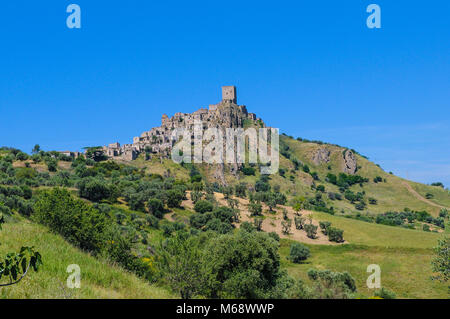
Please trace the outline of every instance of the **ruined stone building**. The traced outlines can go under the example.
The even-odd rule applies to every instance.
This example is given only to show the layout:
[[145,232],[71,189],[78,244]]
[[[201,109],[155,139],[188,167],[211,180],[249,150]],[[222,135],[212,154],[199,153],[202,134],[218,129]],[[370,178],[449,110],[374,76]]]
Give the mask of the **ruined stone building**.
[[236,86],[224,86],[222,89],[222,100],[217,104],[209,105],[209,108],[202,108],[192,113],[176,113],[170,118],[165,114],[162,115],[161,126],[152,128],[151,130],[144,132],[139,136],[133,138],[133,143],[121,145],[117,142],[103,147],[105,154],[110,158],[116,158],[126,160],[135,160],[139,154],[143,152],[151,153],[169,157],[172,149],[176,141],[172,139],[172,131],[177,128],[187,128],[193,131],[194,121],[202,121],[203,129],[212,128],[233,128],[244,127],[244,120],[262,121],[253,113],[249,113],[244,105],[238,105],[237,102]]

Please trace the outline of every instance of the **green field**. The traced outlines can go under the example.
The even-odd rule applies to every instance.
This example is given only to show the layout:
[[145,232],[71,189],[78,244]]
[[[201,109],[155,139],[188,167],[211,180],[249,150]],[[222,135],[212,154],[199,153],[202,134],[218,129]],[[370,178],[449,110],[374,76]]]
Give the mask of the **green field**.
[[366,272],[368,264],[378,264],[381,269],[381,286],[388,288],[396,293],[397,298],[449,298],[447,285],[431,280],[431,263],[434,253],[432,247],[436,246],[438,238],[443,235],[389,226],[368,223],[361,221],[315,212],[314,217],[320,220],[331,221],[333,225],[344,230],[344,238],[350,243],[339,246],[308,245],[311,251],[311,257],[303,264],[294,264],[286,259],[289,253],[290,240],[282,240],[280,251],[283,265],[292,276],[308,281],[306,274],[309,268],[329,269],[335,271],[347,271],[356,279],[359,297],[364,298],[372,296],[374,292],[367,288],[366,281],[370,274]]

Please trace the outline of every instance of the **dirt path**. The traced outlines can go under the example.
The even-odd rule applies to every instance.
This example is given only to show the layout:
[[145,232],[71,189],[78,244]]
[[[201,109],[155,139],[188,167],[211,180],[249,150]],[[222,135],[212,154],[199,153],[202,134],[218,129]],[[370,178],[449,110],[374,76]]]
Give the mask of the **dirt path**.
[[402,183],[407,189],[410,193],[418,199],[432,206],[440,208],[449,209],[448,207],[442,206],[431,201],[425,198],[412,188],[408,183],[403,181]]
[[[263,204],[263,214],[264,218],[262,226],[262,230],[266,232],[275,232],[282,238],[287,238],[310,244],[335,245],[339,245],[344,243],[338,243],[330,242],[327,237],[321,231],[317,220],[312,219],[312,224],[318,226],[317,235],[315,239],[307,238],[305,230],[296,230],[294,221],[295,211],[289,206],[278,205],[274,212],[270,212],[268,206]],[[240,198],[232,197],[238,201],[241,215],[240,220],[241,223],[245,221],[253,223],[253,219],[248,209],[249,200]],[[286,209],[288,213],[288,217],[292,220],[292,225],[290,234],[288,235],[283,234],[281,222],[283,221],[283,209]],[[214,196],[221,206],[228,206],[223,194],[221,193],[215,193]],[[183,207],[193,210],[194,206],[190,198],[190,193],[189,190],[187,195],[188,199],[182,202]],[[312,216],[312,211],[301,211],[301,215],[304,217]],[[240,228],[240,223],[235,223],[236,228]],[[173,220],[172,216],[168,217],[168,219]]]

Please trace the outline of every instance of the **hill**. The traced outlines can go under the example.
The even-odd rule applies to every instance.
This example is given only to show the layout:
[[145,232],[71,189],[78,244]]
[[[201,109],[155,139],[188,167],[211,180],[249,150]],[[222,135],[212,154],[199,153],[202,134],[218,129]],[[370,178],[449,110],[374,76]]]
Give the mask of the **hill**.
[[[98,259],[74,247],[68,243],[60,236],[52,233],[46,228],[19,217],[16,221],[11,221],[3,225],[3,229],[0,233],[0,257],[11,251],[18,251],[21,246],[34,246],[43,256],[43,265],[37,273],[29,273],[20,284],[9,287],[0,288],[0,298],[29,299],[47,299],[84,298],[95,299],[99,298],[148,299],[172,298],[176,297],[163,288],[150,284],[117,266],[112,264],[105,260]],[[65,271],[70,264],[78,264],[81,269],[81,289],[69,289],[66,285],[67,278],[70,274]]]

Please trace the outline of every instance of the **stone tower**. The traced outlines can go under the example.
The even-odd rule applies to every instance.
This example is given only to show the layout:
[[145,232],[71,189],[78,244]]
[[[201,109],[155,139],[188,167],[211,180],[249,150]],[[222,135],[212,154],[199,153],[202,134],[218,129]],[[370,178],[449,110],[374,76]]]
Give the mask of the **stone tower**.
[[223,86],[222,89],[222,101],[230,102],[236,104],[237,104],[236,87],[234,86]]

